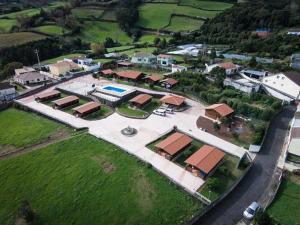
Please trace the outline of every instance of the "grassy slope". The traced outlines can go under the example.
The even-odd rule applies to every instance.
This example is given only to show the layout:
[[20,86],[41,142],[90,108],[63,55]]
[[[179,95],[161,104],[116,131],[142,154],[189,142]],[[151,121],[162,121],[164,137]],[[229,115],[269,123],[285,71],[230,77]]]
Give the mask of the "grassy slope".
[[202,20],[192,19],[193,18],[179,17],[176,16],[172,17],[170,25],[164,29],[176,32],[181,31],[188,31],[199,30],[203,22]]
[[61,225],[69,224],[78,225],[87,224],[91,225],[106,224],[137,224],[154,224],[181,224],[189,218],[201,207],[200,203],[182,191],[176,188],[165,178],[145,166],[112,145],[88,135],[82,135],[75,138],[49,146],[47,148],[11,159],[0,161],[0,200],[1,204],[0,213],[0,224],[5,225],[13,224],[15,211],[20,201],[26,199],[30,202],[38,217],[36,224]]
[[16,45],[24,44],[28,42],[41,40],[46,38],[46,36],[34,33],[28,32],[21,32],[17,33],[1,34],[0,35],[0,48],[13,46]]
[[64,126],[32,113],[27,113],[23,111],[12,108],[0,112],[0,119],[1,123],[0,130],[0,143],[6,145],[13,145],[17,147],[22,147],[36,143],[42,140],[47,138],[50,134],[54,133],[58,129],[62,129]]
[[58,36],[63,34],[63,28],[59,26],[55,25],[44,25],[42,26],[41,26],[34,28],[34,30],[47,34],[51,35]]
[[12,26],[16,25],[17,21],[16,23],[16,20],[12,19],[0,19],[0,33],[5,32],[9,32],[12,27]]
[[87,18],[100,18],[102,15],[104,11],[105,10],[98,9],[88,8],[80,7],[82,8],[78,8],[72,9],[72,13],[75,17],[84,19]]
[[159,35],[151,34],[145,33],[147,34],[143,34],[143,35],[139,40],[139,42],[145,43],[148,42],[146,43],[151,43],[151,44],[153,43],[155,38],[157,37],[161,39],[165,38],[167,41],[171,39],[171,37],[167,35]]
[[232,4],[223,2],[211,1],[192,0],[180,0],[180,4],[185,5],[193,6],[194,7],[203,9],[208,10],[221,10],[219,11],[225,10],[232,7],[234,5]]
[[158,29],[163,27],[167,25],[169,20],[172,13],[175,13],[185,15],[203,17],[207,18],[211,18],[215,16],[217,12],[211,11],[206,11],[186,6],[178,6],[175,4],[160,4],[146,3],[148,4],[144,4],[139,8],[140,18],[138,22],[138,25],[143,27],[150,28]]
[[300,185],[288,180],[284,180],[282,183],[275,199],[271,206],[267,209],[268,213],[283,225],[298,225],[300,222],[299,206],[300,204]]
[[103,42],[108,37],[110,37],[118,41],[123,44],[132,43],[132,40],[125,32],[121,31],[117,23],[103,22],[85,22],[81,33],[80,36],[83,40],[90,42]]

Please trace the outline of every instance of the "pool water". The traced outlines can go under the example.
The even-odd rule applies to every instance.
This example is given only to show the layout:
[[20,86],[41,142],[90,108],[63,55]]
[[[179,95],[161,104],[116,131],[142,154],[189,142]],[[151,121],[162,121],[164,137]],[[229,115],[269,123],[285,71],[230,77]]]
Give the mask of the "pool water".
[[107,86],[103,88],[103,89],[116,92],[119,93],[121,93],[127,90],[120,88],[112,86]]

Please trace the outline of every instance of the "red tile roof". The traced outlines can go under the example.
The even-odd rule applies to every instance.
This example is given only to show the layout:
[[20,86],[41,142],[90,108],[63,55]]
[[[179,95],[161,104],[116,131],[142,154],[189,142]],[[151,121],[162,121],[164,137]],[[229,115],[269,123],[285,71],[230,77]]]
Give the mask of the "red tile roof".
[[153,81],[154,82],[156,82],[160,80],[162,78],[158,75],[152,75],[146,78],[149,79]]
[[219,66],[224,69],[232,69],[236,68],[236,65],[231,62],[223,62],[225,63],[220,63]]
[[86,103],[73,109],[75,111],[82,114],[90,110],[101,106],[101,104],[96,102],[89,102],[87,103]]
[[234,112],[234,110],[226,104],[222,103],[218,104],[214,104],[207,107],[206,108],[206,109],[215,110],[220,116],[224,117],[228,115],[229,115]]
[[145,94],[140,94],[130,100],[130,102],[137,103],[142,105],[149,101],[152,97],[151,95]]
[[170,84],[172,86],[178,83],[178,81],[172,78],[168,78],[162,81],[163,82]]
[[135,79],[134,80],[139,78],[142,74],[142,72],[138,71],[127,70],[123,71],[120,71],[116,73],[119,77],[127,78],[131,79]]
[[185,162],[186,163],[195,167],[199,169],[207,174],[212,170],[213,170],[218,163],[224,158],[225,154],[225,153],[215,147],[210,146],[208,145],[204,145],[196,152],[189,157]]
[[51,90],[53,91],[50,91],[38,94],[34,97],[38,98],[42,98],[40,99],[45,98],[46,98],[60,94],[60,92],[56,90]]
[[68,96],[64,98],[63,98],[53,101],[53,103],[60,106],[61,105],[62,105],[75,101],[80,99],[76,96],[70,95],[72,96]]
[[101,73],[105,75],[110,75],[114,73],[114,71],[110,69],[105,69],[107,70],[101,70]]
[[160,100],[162,103],[169,104],[177,106],[179,106],[183,104],[185,100],[185,98],[181,96],[170,94],[168,95],[167,95],[161,98]]
[[169,154],[172,155],[174,155],[181,150],[190,144],[193,140],[193,139],[186,135],[178,132],[175,133],[171,135],[167,138],[155,145],[155,147],[163,150]]

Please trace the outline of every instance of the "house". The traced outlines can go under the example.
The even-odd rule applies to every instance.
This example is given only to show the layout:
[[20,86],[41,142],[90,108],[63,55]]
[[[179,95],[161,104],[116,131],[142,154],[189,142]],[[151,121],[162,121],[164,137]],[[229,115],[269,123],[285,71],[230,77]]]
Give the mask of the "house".
[[275,97],[284,101],[286,101],[299,100],[300,88],[300,73],[296,72],[284,72],[286,73],[281,73],[270,76],[263,78],[262,83],[262,84],[264,88],[268,93],[269,94]]
[[136,54],[135,52],[131,59],[131,63],[138,64],[151,65],[156,64],[157,59],[155,58],[157,57],[150,53],[137,52]]
[[172,65],[171,69],[172,67],[172,73],[181,72],[187,71],[188,68],[186,66],[173,64]]
[[184,97],[172,94],[169,94],[165,96],[160,99],[160,103],[161,102],[164,104],[166,104],[174,108],[178,109],[182,108],[185,104],[185,99]]
[[178,82],[178,81],[172,78],[168,78],[161,81],[161,86],[166,87],[164,88],[170,89],[175,86]]
[[224,86],[229,86],[246,93],[250,94],[258,92],[259,88],[260,88],[260,84],[256,83],[254,83],[244,78],[243,79],[239,79],[235,80],[230,78],[225,78],[223,84],[224,82]]
[[63,98],[53,101],[54,105],[53,103],[53,108],[58,109],[64,108],[75,104],[79,103],[79,98],[77,96],[71,95],[72,96],[68,96],[64,98]]
[[175,62],[176,61],[174,56],[165,54],[159,54],[157,57],[157,62],[159,66],[166,67],[171,67]]
[[291,61],[290,66],[294,69],[300,69],[300,53],[296,53],[291,56]]
[[48,100],[54,99],[55,98],[60,97],[61,93],[60,92],[56,90],[52,90],[52,91],[45,92],[35,95],[35,100],[38,102],[42,102]]
[[101,69],[100,74],[106,77],[112,76],[116,73],[114,71],[110,69],[105,69],[107,70],[102,70]]
[[36,71],[34,68],[30,67],[22,67],[24,68],[15,69],[15,75],[21,75],[22,74]]
[[248,79],[250,78],[251,82],[254,78],[256,80],[260,80],[265,77],[269,75],[270,74],[266,71],[261,71],[255,70],[248,69],[244,70],[241,70],[239,74],[244,78]]
[[27,85],[34,84],[43,83],[51,79],[47,76],[38,71],[30,71],[32,72],[20,73],[16,74],[13,78],[16,83],[21,83],[19,84]]
[[178,132],[176,132],[157,144],[155,146],[155,150],[161,155],[168,159],[170,159],[177,155],[190,145],[192,143],[193,139],[186,135]]
[[94,72],[99,70],[101,66],[101,63],[99,62],[93,61],[93,59],[91,58],[80,57],[71,59],[66,58],[63,60],[69,62],[73,62],[75,63],[81,68],[86,71],[90,71]]
[[194,175],[204,178],[210,175],[217,167],[221,162],[225,155],[225,153],[215,147],[207,145],[203,145],[200,149],[193,154],[187,159],[186,158],[185,162],[187,165],[187,169],[191,171]]
[[148,103],[151,102],[152,96],[147,94],[140,94],[130,100],[129,103],[130,101],[131,106],[138,108],[141,108]]
[[50,73],[54,75],[55,76],[61,76],[65,75],[69,72],[73,71],[74,70],[78,70],[79,68],[79,66],[75,63],[71,61],[62,61],[52,64],[50,64],[49,67]]
[[288,35],[295,35],[299,36],[300,34],[300,28],[296,28],[292,29],[289,29],[287,32]]
[[234,110],[226,104],[224,103],[220,103],[218,104],[214,104],[207,107],[206,106],[205,112],[205,116],[210,118],[214,120],[217,120],[222,119],[222,118],[231,116],[234,112]]
[[222,68],[225,70],[226,75],[232,75],[238,73],[240,67],[231,62],[225,62],[223,63],[213,64],[211,65],[205,64],[206,68],[204,72],[204,73],[209,74],[213,69],[217,67]]
[[2,82],[4,83],[0,83],[0,101],[9,101],[15,98],[16,96],[17,98],[17,93],[14,86],[13,86],[8,82]]
[[257,36],[261,38],[265,38],[269,36],[270,34],[270,30],[266,28],[261,28],[263,29],[255,29],[257,30],[253,32],[257,35]]
[[100,110],[101,106],[101,104],[96,102],[89,102],[87,103],[86,103],[73,109],[74,111],[74,115],[77,117],[83,117],[89,114],[97,111]]
[[115,76],[120,79],[123,79],[129,81],[133,81],[135,82],[141,79],[143,75],[143,73],[139,71],[127,70],[122,71],[116,72],[116,75]]
[[161,76],[159,75],[153,75],[145,77],[145,82],[149,83],[150,84],[154,84],[158,83],[161,79]]

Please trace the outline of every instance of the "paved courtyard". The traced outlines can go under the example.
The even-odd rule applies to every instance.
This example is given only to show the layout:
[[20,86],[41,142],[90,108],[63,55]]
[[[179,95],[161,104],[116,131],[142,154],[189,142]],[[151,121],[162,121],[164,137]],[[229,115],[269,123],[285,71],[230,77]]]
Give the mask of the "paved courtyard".
[[[43,104],[34,101],[34,95],[26,98],[18,100],[19,103],[27,106],[36,111],[76,128],[88,128],[90,134],[110,142],[118,146],[129,153],[149,163],[159,171],[191,193],[195,193],[200,188],[204,182],[201,178],[195,176],[181,167],[168,160],[144,146],[172,130],[175,125],[181,131],[186,133],[192,137],[208,144],[213,145],[235,156],[241,157],[245,154],[245,149],[228,142],[199,129],[197,127],[196,121],[200,115],[204,115],[204,106],[197,102],[189,99],[185,100],[191,108],[183,112],[177,112],[172,115],[168,115],[164,117],[152,115],[146,119],[133,119],[127,118],[115,113],[105,119],[94,121],[88,121],[74,116]],[[87,82],[105,85],[111,81],[101,81],[94,79],[90,76],[77,79],[88,86]],[[127,137],[121,134],[121,129],[130,126],[137,129],[138,133],[132,137]],[[145,90],[138,88],[142,91],[153,93],[155,91]],[[70,84],[77,80],[75,78]],[[127,86],[119,84],[117,86]]]

